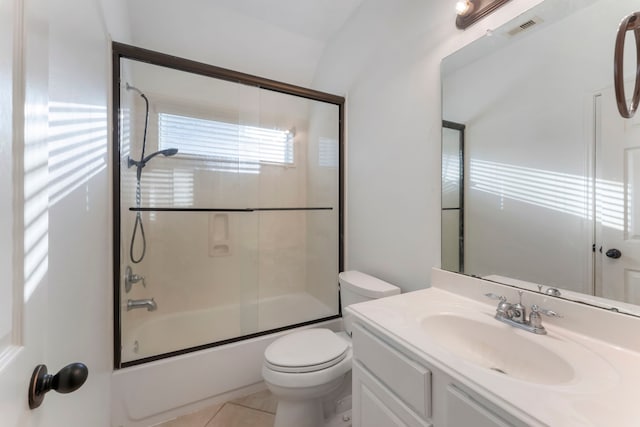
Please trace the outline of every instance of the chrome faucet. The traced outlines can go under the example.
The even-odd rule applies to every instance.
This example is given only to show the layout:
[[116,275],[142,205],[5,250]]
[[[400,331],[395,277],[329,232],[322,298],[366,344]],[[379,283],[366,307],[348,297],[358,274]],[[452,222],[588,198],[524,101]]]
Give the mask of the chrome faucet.
[[145,299],[135,300],[127,299],[127,311],[134,309],[141,308],[145,308],[149,311],[153,311],[157,310],[157,305],[154,299],[153,298],[149,299]]
[[563,317],[554,311],[541,308],[537,305],[532,305],[530,314],[527,320],[526,308],[522,303],[522,299],[523,291],[518,291],[519,295],[519,302],[514,304],[507,301],[506,297],[491,293],[485,294],[488,298],[500,300],[496,309],[495,318],[500,321],[509,325],[537,334],[546,334],[547,332],[542,324],[541,313],[551,317]]

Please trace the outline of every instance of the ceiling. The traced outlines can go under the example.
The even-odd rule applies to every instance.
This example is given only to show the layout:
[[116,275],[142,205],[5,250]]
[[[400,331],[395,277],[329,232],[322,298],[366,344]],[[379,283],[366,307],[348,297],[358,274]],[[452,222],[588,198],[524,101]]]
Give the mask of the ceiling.
[[322,42],[327,42],[341,27],[364,0],[213,0],[216,5],[230,9],[247,16],[263,21],[292,33],[298,34]]
[[327,44],[347,23],[365,0],[133,0],[127,0],[131,29],[131,43],[138,46],[252,74],[300,85],[310,85],[314,78],[317,67]]

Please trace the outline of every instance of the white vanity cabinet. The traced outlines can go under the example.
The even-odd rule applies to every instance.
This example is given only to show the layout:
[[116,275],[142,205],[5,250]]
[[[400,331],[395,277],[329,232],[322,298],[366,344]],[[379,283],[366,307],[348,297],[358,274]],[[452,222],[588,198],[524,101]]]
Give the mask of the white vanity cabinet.
[[353,427],[431,427],[431,371],[400,352],[359,324],[354,324],[352,338],[354,357],[352,372],[353,384]]
[[381,332],[361,321],[356,321],[353,326],[353,334],[352,338],[354,355],[353,370],[353,427],[504,427],[508,426],[523,427],[528,426],[502,409],[483,398],[458,381],[453,380],[450,376],[428,365],[417,355],[395,341],[393,337]]
[[507,413],[503,410],[487,401],[476,393],[464,389],[462,385],[450,380],[446,380],[446,376],[442,375],[446,382],[443,399],[444,403],[443,408],[442,415],[439,419],[438,425],[444,426],[457,427],[471,426],[478,427],[527,427],[528,425]]

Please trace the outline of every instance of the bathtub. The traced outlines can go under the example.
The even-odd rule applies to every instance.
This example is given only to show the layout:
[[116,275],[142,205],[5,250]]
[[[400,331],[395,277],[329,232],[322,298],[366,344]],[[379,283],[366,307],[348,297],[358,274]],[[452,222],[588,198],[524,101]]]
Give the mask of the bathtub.
[[[264,349],[275,339],[291,331],[289,330],[232,343],[118,370],[113,373],[112,384],[112,427],[147,427],[197,410],[203,407],[264,389],[261,374]],[[328,308],[308,294],[301,293],[270,298],[253,307],[237,307],[229,306],[183,313],[154,316],[131,331],[123,337],[123,360],[134,360],[157,354],[231,338],[229,330],[218,326],[225,325],[228,329],[231,319],[239,320],[233,336],[241,335],[243,327],[258,325],[261,331],[272,329],[287,324],[301,323],[307,320],[311,311],[318,318],[333,315]],[[304,327],[326,327],[336,331],[342,330],[341,318]],[[167,341],[176,332],[178,338]]]

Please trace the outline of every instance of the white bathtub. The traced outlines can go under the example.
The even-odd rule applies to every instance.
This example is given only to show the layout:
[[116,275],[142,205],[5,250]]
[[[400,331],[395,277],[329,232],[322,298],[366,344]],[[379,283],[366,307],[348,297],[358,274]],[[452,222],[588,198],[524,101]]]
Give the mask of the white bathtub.
[[[112,426],[146,427],[193,411],[210,404],[220,402],[264,388],[261,375],[261,369],[264,350],[274,339],[291,331],[284,331],[165,359],[115,371],[113,375],[112,392]],[[329,309],[307,294],[296,294],[264,300],[253,309],[229,307],[152,317],[123,338],[123,360],[132,360],[241,335],[243,326],[250,325],[259,326],[259,330],[269,330],[283,325],[303,322],[309,319],[309,313],[317,314],[318,318],[332,315]],[[342,329],[341,318],[308,327],[327,327],[336,331]],[[238,325],[231,336],[228,329],[232,323]],[[137,340],[137,353],[133,348]]]

